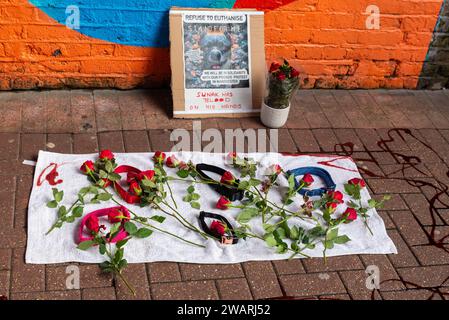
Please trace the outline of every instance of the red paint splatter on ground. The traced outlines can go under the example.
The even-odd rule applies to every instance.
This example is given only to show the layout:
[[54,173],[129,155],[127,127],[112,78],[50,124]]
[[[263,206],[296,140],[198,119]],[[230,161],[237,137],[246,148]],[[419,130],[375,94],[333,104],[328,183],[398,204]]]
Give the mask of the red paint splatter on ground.
[[[55,163],[50,163],[47,167],[43,169],[39,176],[37,180],[37,186],[41,186],[42,185],[44,181],[46,181],[52,186],[54,186],[63,182],[63,180],[61,179],[56,180],[59,175],[60,174],[56,171],[59,165]],[[47,172],[48,172],[45,176],[43,175]],[[47,171],[50,169],[51,168],[50,172]]]

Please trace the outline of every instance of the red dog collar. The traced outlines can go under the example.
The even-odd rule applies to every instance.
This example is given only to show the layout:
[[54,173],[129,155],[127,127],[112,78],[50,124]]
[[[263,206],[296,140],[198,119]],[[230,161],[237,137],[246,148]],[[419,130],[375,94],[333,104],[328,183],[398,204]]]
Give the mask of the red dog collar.
[[[140,197],[132,194],[124,189],[120,184],[119,182],[114,182],[113,184],[115,189],[120,196],[123,200],[130,204],[133,204],[140,203]],[[123,173],[127,173],[127,178],[126,180],[128,184],[134,179],[142,172],[138,169],[134,167],[126,165],[122,165],[117,167],[114,171],[115,173],[119,174]]]

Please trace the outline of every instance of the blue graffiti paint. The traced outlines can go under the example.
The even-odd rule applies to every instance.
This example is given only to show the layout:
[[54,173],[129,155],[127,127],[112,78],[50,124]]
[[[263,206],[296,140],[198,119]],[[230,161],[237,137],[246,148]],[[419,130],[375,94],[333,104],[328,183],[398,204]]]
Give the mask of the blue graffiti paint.
[[30,0],[31,3],[43,11],[48,15],[60,23],[65,24],[68,14],[66,14],[66,7],[75,5],[79,7],[80,11],[80,27],[77,31],[88,36],[120,44],[147,47],[167,47],[169,43],[168,16],[168,11],[171,6],[187,7],[232,8],[236,0],[189,0],[185,1],[175,0],[112,0],[108,1],[88,0]]

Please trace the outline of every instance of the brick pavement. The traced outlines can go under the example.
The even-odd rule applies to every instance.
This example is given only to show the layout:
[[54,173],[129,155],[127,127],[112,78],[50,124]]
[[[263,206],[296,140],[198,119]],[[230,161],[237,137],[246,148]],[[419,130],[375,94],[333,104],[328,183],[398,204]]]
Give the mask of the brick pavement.
[[[332,153],[352,155],[375,198],[391,192],[393,198],[380,213],[386,223],[387,231],[399,249],[399,255],[349,256],[329,258],[326,265],[321,258],[307,260],[250,262],[230,265],[196,265],[180,263],[156,263],[132,265],[125,273],[137,290],[137,299],[256,299],[270,298],[367,299],[449,299],[449,94],[445,91],[349,91],[298,91],[289,121],[279,134],[279,151],[313,153]],[[3,181],[0,187],[0,217],[2,221],[0,251],[0,295],[13,299],[132,299],[122,283],[100,273],[97,266],[80,264],[81,281],[79,290],[67,290],[65,286],[65,265],[28,265],[23,262],[26,242],[26,209],[32,182],[33,167],[22,165],[23,159],[34,160],[39,149],[61,152],[88,153],[107,147],[117,152],[133,152],[169,149],[171,129],[180,128],[192,129],[192,120],[174,120],[169,115],[170,97],[168,91],[112,91],[72,90],[74,91],[0,92],[0,171]],[[202,121],[202,129],[263,128],[257,118],[244,119],[210,119]],[[365,287],[366,266],[377,265],[381,272],[381,290],[371,291]]]

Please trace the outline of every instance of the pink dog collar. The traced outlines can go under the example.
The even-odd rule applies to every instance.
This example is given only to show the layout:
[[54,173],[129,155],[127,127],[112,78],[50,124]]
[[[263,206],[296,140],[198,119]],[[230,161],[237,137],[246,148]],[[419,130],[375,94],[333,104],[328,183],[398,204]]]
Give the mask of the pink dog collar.
[[[118,207],[113,207],[94,211],[88,214],[82,219],[78,232],[78,243],[94,239],[94,236],[90,235],[91,236],[85,236],[85,232],[86,222],[91,216],[95,216],[98,218],[106,216],[106,217],[111,213],[118,210],[122,212],[124,216],[129,216],[129,212],[126,207],[120,206],[116,206]],[[124,228],[124,223],[127,220],[123,218],[120,229],[117,235],[111,240],[108,241],[111,243],[115,243],[124,239],[129,235]]]

